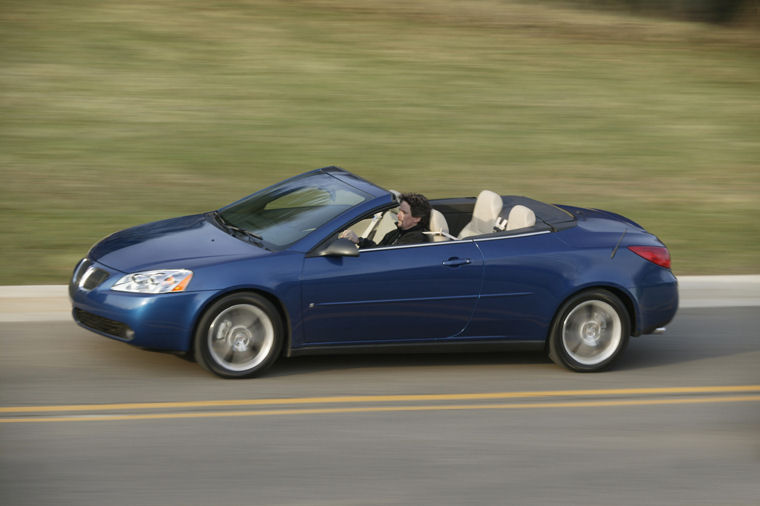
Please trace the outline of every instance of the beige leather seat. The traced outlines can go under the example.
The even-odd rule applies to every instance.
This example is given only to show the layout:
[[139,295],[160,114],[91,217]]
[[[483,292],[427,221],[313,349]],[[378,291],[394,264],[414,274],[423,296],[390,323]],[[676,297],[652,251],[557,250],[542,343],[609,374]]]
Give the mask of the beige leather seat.
[[493,233],[495,223],[502,209],[503,203],[501,197],[494,192],[487,190],[482,190],[478,196],[475,205],[471,221],[462,229],[458,236],[459,239],[472,236]]
[[392,209],[394,210],[389,210],[384,213],[382,218],[378,224],[374,237],[376,242],[381,241],[384,236],[389,232],[397,228],[396,224],[397,220],[397,213],[396,209]]
[[443,214],[435,209],[431,209],[430,222],[430,227],[429,225],[431,242],[440,242],[449,240],[449,228],[446,220]]
[[530,208],[522,205],[515,205],[509,212],[506,230],[509,231],[534,226],[536,221],[535,214]]

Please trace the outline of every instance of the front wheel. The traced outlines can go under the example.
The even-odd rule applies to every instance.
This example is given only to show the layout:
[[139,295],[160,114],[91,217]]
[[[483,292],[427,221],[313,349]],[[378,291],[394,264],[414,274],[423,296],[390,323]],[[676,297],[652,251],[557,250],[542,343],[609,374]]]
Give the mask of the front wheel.
[[202,367],[222,377],[229,378],[240,378],[254,376],[271,365],[278,357],[282,342],[283,328],[282,322],[277,310],[267,299],[256,294],[234,294],[223,298],[210,306],[201,319],[195,333],[194,350],[196,359]]
[[599,289],[583,292],[573,297],[562,306],[555,317],[549,339],[549,357],[556,363],[575,371],[584,372],[598,371],[607,368],[621,353],[627,344],[630,334],[630,319],[626,309],[618,297],[608,291]]

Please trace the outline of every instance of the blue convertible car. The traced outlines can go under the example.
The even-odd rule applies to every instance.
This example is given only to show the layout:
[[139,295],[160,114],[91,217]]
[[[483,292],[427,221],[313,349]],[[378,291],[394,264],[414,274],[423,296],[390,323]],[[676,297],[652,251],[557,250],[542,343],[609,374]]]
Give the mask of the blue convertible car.
[[70,288],[74,319],[81,327],[139,347],[191,354],[205,368],[223,377],[254,377],[282,355],[369,350],[424,350],[430,347],[464,349],[515,347],[545,349],[553,361],[575,371],[595,371],[608,367],[622,352],[631,336],[656,332],[673,318],[678,306],[677,281],[670,269],[669,251],[657,238],[632,221],[611,212],[544,203],[524,197],[501,196],[485,189],[478,197],[433,200],[427,242],[360,249],[340,232],[350,229],[358,237],[377,240],[394,227],[400,196],[337,167],[327,167],[296,176],[215,211],[156,222],[120,231],[98,242],[75,268]]

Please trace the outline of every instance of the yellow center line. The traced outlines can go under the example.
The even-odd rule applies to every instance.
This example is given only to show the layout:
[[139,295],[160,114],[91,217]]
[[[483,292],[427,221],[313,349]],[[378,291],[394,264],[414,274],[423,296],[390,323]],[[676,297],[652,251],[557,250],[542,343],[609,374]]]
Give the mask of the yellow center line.
[[0,423],[24,423],[102,421],[117,421],[214,418],[227,417],[242,417],[288,415],[365,413],[398,412],[447,411],[517,409],[558,408],[603,407],[674,405],[755,402],[760,401],[760,395],[748,395],[744,396],[700,397],[669,399],[639,399],[617,400],[581,401],[485,404],[441,405],[374,406],[333,408],[303,408],[266,410],[191,412],[120,415],[77,415],[67,416],[12,418],[0,418]]
[[716,394],[760,392],[760,385],[741,385],[735,386],[669,387],[613,389],[565,390],[448,394],[377,395],[255,399],[233,400],[160,402],[144,403],[124,403],[76,405],[16,406],[0,407],[0,414],[17,413],[75,412],[87,411],[89,412],[131,410],[202,408],[320,404],[382,403],[391,402],[440,401],[472,401],[556,397],[658,395],[704,394]]

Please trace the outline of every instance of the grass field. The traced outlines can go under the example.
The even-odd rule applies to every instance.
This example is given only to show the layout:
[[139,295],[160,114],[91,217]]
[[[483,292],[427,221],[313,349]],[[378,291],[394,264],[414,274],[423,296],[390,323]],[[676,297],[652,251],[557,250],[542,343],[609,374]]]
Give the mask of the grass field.
[[646,226],[671,248],[675,274],[760,273],[760,34],[757,30],[640,18],[548,5],[491,0],[178,1],[0,1],[0,254],[0,284],[65,284],[75,263],[99,237],[133,224],[215,208],[287,176],[334,163],[384,186],[438,197],[476,194],[482,189],[620,212]]

